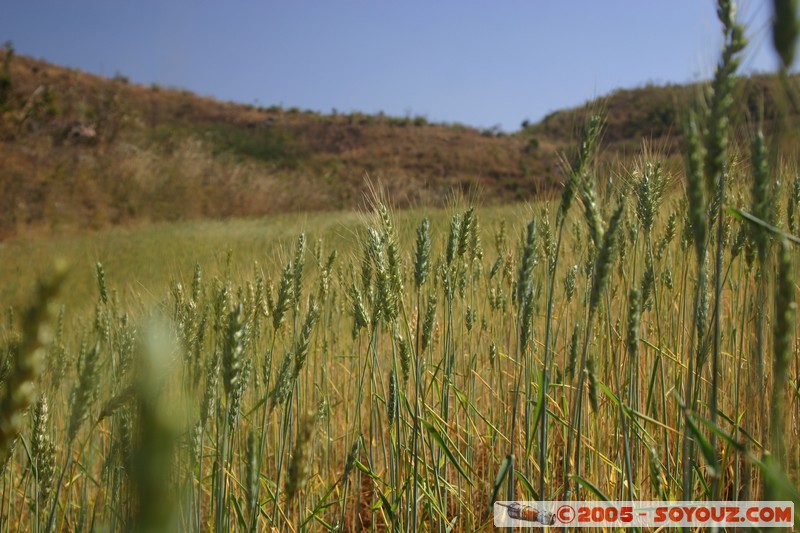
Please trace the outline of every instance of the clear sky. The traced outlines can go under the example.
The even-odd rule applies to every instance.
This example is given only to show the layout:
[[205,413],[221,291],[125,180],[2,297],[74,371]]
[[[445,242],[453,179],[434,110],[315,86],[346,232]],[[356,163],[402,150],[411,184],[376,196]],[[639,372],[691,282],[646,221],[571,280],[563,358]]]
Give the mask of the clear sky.
[[[425,115],[431,120],[516,130],[525,118],[536,121],[552,110],[575,106],[616,89],[655,83],[696,81],[711,75],[721,41],[714,0],[373,0],[282,1],[84,0],[6,0],[0,14],[0,41],[12,40],[19,53],[109,76],[119,73],[138,83],[180,87],[225,100],[317,110],[383,112],[393,115]],[[771,46],[770,25],[772,1],[750,0],[740,6],[740,18],[747,24],[751,45],[744,58],[744,71],[770,71],[777,65]]]

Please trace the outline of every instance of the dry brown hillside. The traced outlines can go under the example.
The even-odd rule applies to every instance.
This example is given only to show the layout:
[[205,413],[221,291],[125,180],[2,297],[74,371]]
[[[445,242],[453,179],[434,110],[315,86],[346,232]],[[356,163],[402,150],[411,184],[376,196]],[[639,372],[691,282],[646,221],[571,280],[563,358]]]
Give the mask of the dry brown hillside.
[[[422,117],[404,118],[362,114],[328,115],[276,107],[266,108],[217,101],[180,90],[131,84],[122,76],[109,79],[1,51],[4,66],[0,102],[0,239],[43,231],[70,231],[143,221],[256,216],[273,212],[348,208],[362,204],[366,175],[382,185],[397,206],[442,204],[455,192],[479,195],[484,204],[523,200],[559,186],[559,155],[571,147],[581,109],[555,113],[513,135],[455,125],[431,124]],[[608,117],[602,160],[613,161],[633,153],[645,138],[652,137],[670,153],[679,145],[679,120],[688,101],[697,101],[698,88],[676,86],[620,91],[603,100]],[[746,80],[753,95],[741,100],[754,110],[763,99],[773,102],[777,84],[772,78]],[[776,115],[775,106],[768,102],[767,115]]]

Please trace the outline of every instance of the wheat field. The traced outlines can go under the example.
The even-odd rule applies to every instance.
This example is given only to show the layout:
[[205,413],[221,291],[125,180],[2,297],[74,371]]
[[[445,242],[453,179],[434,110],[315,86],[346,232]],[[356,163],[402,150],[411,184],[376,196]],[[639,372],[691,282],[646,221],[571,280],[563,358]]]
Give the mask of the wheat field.
[[563,193],[525,205],[480,208],[460,199],[451,209],[393,212],[390,199],[374,192],[365,212],[272,217],[263,220],[169,224],[3,246],[0,267],[5,283],[0,294],[11,305],[3,321],[0,357],[0,531],[471,531],[492,529],[491,504],[496,500],[791,500],[800,506],[800,373],[796,313],[800,181],[795,160],[772,156],[756,121],[743,144],[728,126],[735,72],[745,40],[727,2],[719,2],[725,45],[714,79],[686,121],[685,166],[675,169],[649,150],[611,170],[593,164],[602,145],[603,115],[588,109],[574,151],[564,156]]

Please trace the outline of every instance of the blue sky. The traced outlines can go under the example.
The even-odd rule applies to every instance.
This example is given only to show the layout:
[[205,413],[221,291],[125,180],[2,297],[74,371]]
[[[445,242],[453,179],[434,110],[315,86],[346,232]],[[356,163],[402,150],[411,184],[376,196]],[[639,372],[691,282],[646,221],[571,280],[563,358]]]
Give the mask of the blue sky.
[[[575,106],[616,89],[655,83],[696,81],[711,75],[719,46],[719,29],[713,0],[497,0],[428,0],[230,1],[12,0],[4,5],[0,19],[0,41],[11,40],[20,53],[112,77],[117,72],[138,83],[179,87],[225,100],[319,110],[360,111],[403,115],[425,115],[431,120],[516,130],[524,119],[538,120],[552,110]],[[740,17],[747,25],[751,44],[745,56],[744,71],[770,71],[776,67],[770,36],[771,1],[751,0],[740,7]]]

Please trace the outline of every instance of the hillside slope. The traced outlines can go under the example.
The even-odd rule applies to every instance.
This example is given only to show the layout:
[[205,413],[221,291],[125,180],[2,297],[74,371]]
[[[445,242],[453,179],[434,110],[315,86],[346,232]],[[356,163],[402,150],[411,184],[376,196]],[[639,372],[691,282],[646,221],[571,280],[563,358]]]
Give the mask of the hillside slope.
[[[571,147],[584,107],[553,114],[513,135],[456,125],[430,124],[424,117],[400,118],[356,113],[329,115],[275,107],[265,108],[216,101],[186,91],[134,85],[121,76],[108,79],[26,57],[12,57],[3,50],[4,70],[0,101],[0,239],[40,232],[62,232],[147,221],[260,216],[267,213],[350,208],[363,204],[366,176],[381,185],[398,207],[444,204],[453,193],[479,194],[483,204],[524,200],[559,186],[559,156]],[[667,157],[680,146],[679,121],[688,102],[696,101],[700,88],[675,86],[619,91],[588,108],[605,107],[608,119],[600,161],[613,162],[630,157],[641,145],[642,139],[652,138]],[[781,114],[790,117],[791,130],[798,116],[780,95],[786,91],[774,78],[751,78],[744,83],[743,106],[752,112],[765,100],[768,119]]]

